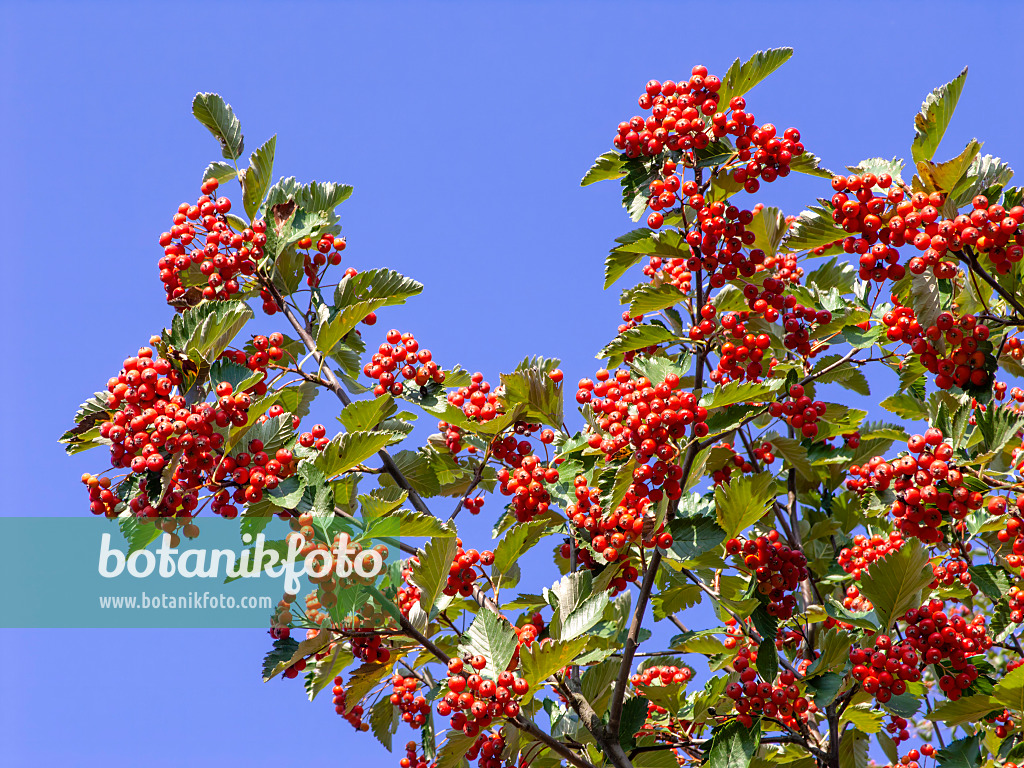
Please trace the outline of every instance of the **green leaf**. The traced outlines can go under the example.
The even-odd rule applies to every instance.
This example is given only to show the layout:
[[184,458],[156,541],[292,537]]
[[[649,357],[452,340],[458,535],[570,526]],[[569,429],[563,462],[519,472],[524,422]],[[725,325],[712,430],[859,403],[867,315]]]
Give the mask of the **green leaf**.
[[566,615],[562,614],[559,615],[560,622],[558,628],[559,639],[570,640],[579,637],[595,626],[600,620],[609,601],[607,590],[601,590],[591,595],[582,601],[579,606]]
[[370,710],[369,715],[369,722],[371,731],[375,737],[389,752],[392,748],[392,736],[397,730],[397,709],[391,702],[389,696],[383,694]]
[[701,404],[709,409],[754,401],[759,402],[768,402],[776,400],[775,393],[782,389],[785,384],[784,379],[773,379],[760,383],[755,383],[738,381],[730,382],[724,385],[716,385],[713,392],[701,398]]
[[997,683],[992,695],[1003,706],[1015,712],[1020,713],[1024,712],[1024,666],[1020,666],[1009,672]]
[[935,758],[937,768],[979,768],[983,761],[981,746],[983,733],[979,731],[973,735],[958,739],[936,753]]
[[520,648],[520,659],[522,664],[524,677],[531,686],[522,700],[523,705],[527,703],[540,691],[542,682],[570,664],[584,650],[590,637],[582,636],[567,641],[561,640],[543,644],[536,643]]
[[661,325],[653,324],[645,324],[625,330],[602,349],[595,357],[599,359],[614,359],[628,352],[667,342],[678,342],[679,340],[670,330]]
[[850,722],[856,729],[866,733],[878,733],[881,729],[884,719],[884,712],[870,708],[870,704],[862,704],[848,707],[843,714],[842,722]]
[[824,607],[829,616],[840,621],[865,629],[872,632],[877,631],[879,628],[877,617],[873,611],[855,612],[850,611],[830,595],[827,599]]
[[741,64],[740,59],[736,59],[726,72],[719,90],[719,107],[721,111],[725,111],[731,99],[736,96],[742,96],[775,71],[791,57],[794,49],[786,47],[756,52],[749,60]]
[[916,134],[911,145],[911,154],[915,163],[924,160],[931,160],[949,124],[963,88],[967,73],[967,67],[952,81],[932,91],[923,103],[921,111],[915,118]]
[[997,453],[1003,449],[1011,439],[1015,439],[1017,434],[1024,426],[1024,413],[1018,412],[1007,406],[998,406],[991,405],[984,411],[975,411],[976,425],[982,436],[982,448],[984,452]]
[[[630,304],[629,313],[633,317],[654,312],[686,302],[687,296],[675,286],[668,283],[664,283],[658,286],[643,284],[625,293],[622,304],[627,298]],[[659,326],[639,326],[643,327],[661,327]]]
[[581,186],[586,186],[599,181],[619,179],[625,175],[624,165],[625,159],[623,155],[617,152],[606,152],[598,157],[581,181]]
[[330,479],[366,460],[399,437],[398,433],[387,431],[358,431],[339,434],[324,448],[314,460],[314,464]]
[[840,672],[848,662],[852,639],[850,634],[842,630],[834,629],[827,630],[820,641],[819,649],[821,654],[811,665],[807,671],[807,676],[813,676],[827,672]]
[[766,207],[757,212],[750,224],[746,226],[747,231],[752,231],[756,238],[750,247],[761,249],[769,256],[774,256],[786,230],[785,218],[780,210],[774,207]]
[[342,672],[354,659],[353,653],[345,650],[339,642],[324,658],[317,661],[314,671],[307,675],[305,685],[309,700],[313,701],[320,692],[326,687],[333,684],[334,678]]
[[238,333],[254,316],[252,309],[242,301],[231,300],[227,301],[205,302],[174,316],[171,329],[163,333],[164,340],[178,350],[184,352],[195,362],[201,359],[211,363],[224,351]]
[[921,591],[934,579],[927,548],[913,540],[909,540],[901,549],[871,564],[862,574],[860,592],[871,601],[883,632],[887,629],[908,610],[921,605]]
[[354,401],[344,407],[337,418],[349,432],[372,430],[378,426],[385,419],[394,414],[397,410],[394,399],[389,393],[367,400]]
[[455,531],[447,526],[439,519],[429,514],[412,510],[396,510],[372,519],[367,526],[362,538],[371,539],[410,537],[446,537],[455,536]]
[[353,186],[331,182],[321,182],[313,181],[298,188],[295,193],[295,200],[301,209],[306,211],[328,215],[332,222],[336,221],[335,208],[351,196],[353,190]]
[[[820,384],[837,383],[847,389],[864,396],[870,396],[870,389],[867,379],[860,369],[853,365],[848,364],[834,369],[824,374],[817,375],[815,381]],[[824,369],[841,359],[839,355],[828,355],[821,358],[815,366],[813,373]]]
[[803,477],[813,483],[817,482],[817,474],[809,461],[807,449],[795,439],[772,433],[765,436],[764,441],[771,443],[775,455],[782,458],[787,465],[795,469]]
[[498,573],[503,573],[539,540],[539,536],[549,525],[548,520],[538,520],[513,526],[504,535],[494,551],[494,557],[493,570]]
[[[1001,187],[1007,184],[1014,175],[1011,167],[1000,159],[991,155],[984,155],[976,158],[961,181],[956,185],[951,196],[951,204],[953,208],[958,209],[970,202],[976,195],[985,193],[993,187]],[[1004,203],[1004,207],[1008,209],[1013,206]]]
[[235,167],[219,161],[214,161],[208,165],[203,174],[203,182],[214,177],[221,184],[227,183],[235,178],[237,174]]
[[481,655],[487,660],[487,666],[481,671],[482,675],[495,679],[499,673],[506,670],[515,652],[517,645],[517,636],[509,621],[488,610],[482,610],[475,618],[463,636],[464,641],[460,646],[460,651],[464,656]]
[[536,357],[524,360],[512,373],[504,374],[500,377],[505,389],[504,400],[507,412],[513,412],[518,405],[526,406],[520,416],[558,427],[563,423],[563,393],[562,384],[554,382],[548,374],[559,365],[559,360]]
[[869,739],[868,735],[854,728],[843,731],[839,746],[839,768],[868,768],[868,751]]
[[928,411],[925,403],[920,399],[908,394],[898,393],[888,397],[881,401],[880,406],[893,413],[904,418],[915,420],[928,420]]
[[762,679],[769,682],[774,681],[779,669],[779,662],[774,639],[765,638],[759,645],[756,662],[756,667]]
[[286,662],[292,658],[299,647],[299,643],[294,639],[290,637],[276,639],[273,644],[272,650],[265,655],[263,662],[263,678],[264,682],[272,678],[281,664]]
[[972,583],[978,586],[981,591],[993,601],[998,601],[1009,592],[1016,579],[1010,572],[998,565],[992,564],[982,564],[975,566],[970,566],[969,571],[972,578]]
[[677,518],[670,523],[670,528],[673,538],[672,550],[684,561],[695,559],[701,555],[718,547],[726,539],[726,533],[711,518],[691,518],[681,519]]
[[955,726],[979,721],[988,714],[997,709],[1002,709],[1002,705],[991,695],[974,695],[963,697],[955,701],[945,700],[936,705],[932,711],[926,715],[927,719],[938,722],[942,722],[949,726]]
[[650,196],[650,184],[654,179],[659,178],[663,162],[658,158],[634,158],[625,160],[622,167],[625,173],[620,180],[622,188],[622,203],[633,221],[639,221],[647,209]]
[[212,93],[198,93],[193,100],[192,108],[193,114],[199,122],[205,126],[221,144],[222,155],[228,159],[237,160],[243,152],[244,143],[239,120],[235,115],[230,105],[226,103],[220,95]]
[[709,756],[709,768],[746,768],[750,763],[752,757],[760,745],[761,731],[760,720],[756,721],[754,727],[750,728],[744,726],[737,720],[733,720],[714,729],[712,733],[712,740]]
[[396,486],[375,489],[369,494],[358,495],[358,499],[364,519],[371,520],[386,514],[400,507],[408,497],[408,493]]
[[889,174],[897,184],[902,183],[902,171],[905,165],[904,160],[893,157],[890,161],[883,158],[871,158],[861,161],[857,166],[849,167],[850,172],[860,175],[869,173],[879,176],[883,174]]
[[826,246],[847,236],[846,232],[834,222],[831,212],[823,207],[814,206],[800,214],[793,223],[780,244],[780,249],[786,252],[793,252],[809,250],[821,246]]
[[263,373],[251,370],[247,367],[238,364],[225,358],[220,358],[210,366],[209,379],[214,385],[224,382],[230,383],[235,394],[252,386],[263,379]]
[[145,548],[159,537],[164,532],[155,526],[154,521],[147,518],[141,519],[132,514],[117,518],[119,527],[123,537],[129,546],[128,555]]
[[243,206],[250,219],[254,219],[270,187],[276,147],[276,135],[270,138],[250,156],[250,165],[242,177],[243,191]]
[[318,324],[316,338],[318,350],[327,354],[364,318],[381,307],[404,304],[407,298],[420,293],[424,287],[421,283],[388,269],[372,269],[342,279],[335,292],[335,307],[330,316]]
[[622,709],[618,737],[624,748],[631,749],[636,746],[638,733],[646,722],[649,703],[647,699],[641,696],[635,696],[625,701]]
[[434,768],[461,768],[465,763],[464,756],[472,747],[476,741],[476,736],[467,736],[461,731],[449,731],[446,741],[437,752],[436,761]]
[[950,193],[965,177],[969,169],[979,155],[982,144],[976,140],[972,140],[958,156],[948,161],[937,164],[927,160],[918,161],[917,165],[920,176],[924,183],[926,191],[940,191]]
[[715,487],[715,499],[717,520],[719,525],[730,539],[769,512],[774,501],[775,495],[774,478],[769,473],[734,477],[729,482]]
[[831,179],[835,174],[831,171],[825,168],[820,165],[821,160],[816,155],[806,150],[791,160],[790,166],[790,170],[808,175],[826,179]]
[[836,673],[829,672],[821,676],[813,678],[807,681],[807,689],[811,694],[817,706],[822,709],[832,702],[842,686],[843,682],[843,676]]
[[413,563],[411,580],[420,590],[420,604],[424,611],[429,612],[446,584],[448,575],[457,550],[456,538],[451,536],[440,538],[432,538],[423,548],[418,563]]

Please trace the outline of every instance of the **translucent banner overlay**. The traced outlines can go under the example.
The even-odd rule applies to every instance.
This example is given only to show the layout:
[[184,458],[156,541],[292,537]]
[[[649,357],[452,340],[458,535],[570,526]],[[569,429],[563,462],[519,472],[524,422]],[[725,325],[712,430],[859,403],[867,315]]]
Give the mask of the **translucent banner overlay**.
[[[0,517],[0,577],[8,609],[0,617],[0,628],[268,628],[283,608],[308,628],[327,621],[340,625],[371,596],[382,582],[393,582],[399,556],[395,546],[361,547],[344,533],[334,536],[334,548],[312,551],[301,531],[294,531],[287,522],[272,518],[261,531],[239,521],[216,518],[197,520],[198,535],[190,539],[179,528],[175,537],[152,526],[101,518]],[[298,596],[282,603],[287,593]]]

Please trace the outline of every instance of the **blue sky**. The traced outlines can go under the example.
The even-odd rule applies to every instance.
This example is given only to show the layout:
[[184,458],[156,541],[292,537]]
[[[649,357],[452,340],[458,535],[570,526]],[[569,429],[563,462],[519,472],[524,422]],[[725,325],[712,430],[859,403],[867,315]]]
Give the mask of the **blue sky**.
[[[1018,5],[993,3],[365,3],[38,3],[2,3],[0,113],[5,298],[0,304],[5,352],[3,466],[7,484],[2,514],[85,515],[80,473],[103,465],[102,455],[66,458],[56,441],[79,403],[118,370],[121,360],[170,320],[157,275],[158,239],[179,202],[196,194],[203,167],[219,154],[210,136],[189,115],[195,91],[220,91],[240,115],[248,151],[278,133],[276,174],[354,184],[355,193],[342,209],[348,265],[390,267],[427,283],[421,298],[383,313],[378,329],[412,330],[439,360],[483,371],[491,381],[529,353],[561,357],[569,382],[594,372],[593,354],[614,335],[620,311],[616,292],[601,292],[603,258],[614,237],[631,228],[614,185],[577,186],[594,157],[609,148],[616,124],[636,112],[636,99],[648,78],[678,78],[699,62],[721,75],[733,59],[767,47],[793,45],[796,54],[776,75],[751,93],[747,106],[760,118],[800,128],[805,145],[831,167],[908,153],[914,115],[927,91],[971,66],[960,108],[938,155],[951,156],[976,134],[988,151],[1021,167],[1017,46],[1023,13]],[[0,630],[5,667],[0,688],[0,751],[10,764],[127,765],[235,765],[293,761],[315,738],[331,755],[356,756],[367,766],[396,765],[369,735],[356,735],[325,700],[309,705],[299,685],[261,684],[258,671],[267,636],[257,631]],[[791,176],[760,199],[795,214],[829,189],[825,182]],[[483,536],[491,519],[472,526]]]

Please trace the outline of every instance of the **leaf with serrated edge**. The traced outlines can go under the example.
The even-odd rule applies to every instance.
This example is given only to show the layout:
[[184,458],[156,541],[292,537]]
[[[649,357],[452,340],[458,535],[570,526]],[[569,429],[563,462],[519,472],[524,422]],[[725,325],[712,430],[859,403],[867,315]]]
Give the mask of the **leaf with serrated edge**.
[[531,686],[522,700],[522,704],[527,704],[540,689],[542,682],[572,662],[585,648],[590,638],[585,635],[568,641],[561,640],[543,644],[536,643],[520,649],[520,658],[523,668],[523,676]]
[[927,548],[913,540],[909,540],[900,550],[870,564],[862,574],[860,582],[860,591],[873,605],[883,631],[910,609],[920,605],[922,590],[934,579]]
[[435,538],[425,544],[418,563],[413,563],[411,580],[420,590],[420,605],[428,613],[446,584],[449,571],[457,550],[456,537]]

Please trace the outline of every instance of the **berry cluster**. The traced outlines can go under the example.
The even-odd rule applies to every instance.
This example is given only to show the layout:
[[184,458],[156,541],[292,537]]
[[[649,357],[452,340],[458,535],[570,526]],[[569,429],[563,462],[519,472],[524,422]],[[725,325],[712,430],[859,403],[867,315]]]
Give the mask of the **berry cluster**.
[[728,685],[725,690],[726,695],[734,701],[740,723],[749,728],[753,722],[753,718],[762,715],[779,718],[787,727],[797,730],[801,722],[805,723],[812,705],[800,692],[796,684],[796,676],[788,670],[779,673],[779,685],[761,680],[757,670],[751,664],[756,663],[757,651],[743,647],[733,661],[733,667],[739,674],[739,680]]
[[418,690],[422,684],[419,678],[394,674],[392,678],[392,692],[389,698],[391,704],[399,709],[401,720],[411,726],[415,730],[426,724],[429,711],[429,704],[423,695],[417,695]]
[[[638,502],[629,491],[618,508],[609,514],[605,514],[600,504],[600,492],[598,488],[589,486],[584,475],[578,475],[574,481],[575,502],[567,505],[565,512],[575,528],[576,556],[582,565],[593,570],[601,567],[591,553],[591,549],[608,562],[616,562],[626,554],[630,545],[642,536],[646,527],[654,532],[653,513],[649,510],[650,502],[646,499]],[[614,595],[625,589],[628,583],[636,580],[639,571],[624,557],[619,573],[608,585]],[[570,542],[566,541],[560,546],[559,555],[565,559],[569,559],[572,549]],[[589,549],[583,545],[582,533],[590,534]],[[671,536],[665,533],[667,546],[671,546]]]
[[[187,403],[183,395],[172,393],[182,378],[168,360],[153,356],[153,349],[141,348],[138,355],[125,360],[122,371],[108,382],[107,406],[114,412],[110,420],[100,425],[100,435],[111,442],[111,465],[129,469],[132,474],[165,473],[168,461],[178,457],[162,499],[149,499],[144,485],[128,503],[135,514],[150,517],[190,516],[198,505],[198,490],[206,485],[219,490],[214,500],[214,510],[231,517],[230,490],[221,486],[226,483],[236,486],[235,500],[240,502],[261,496],[268,474],[282,477],[283,466],[271,473],[265,472],[265,464],[257,471],[257,484],[250,483],[249,454],[242,454],[243,463],[220,454],[226,440],[220,428],[244,426],[248,421],[248,410],[256,393],[267,389],[262,380],[237,393],[230,382],[221,382],[213,386],[217,401]],[[109,488],[100,488],[93,512],[112,515],[112,500],[103,491],[114,494]],[[262,443],[253,453],[262,453]],[[228,475],[238,471],[237,479]]]
[[364,712],[364,708],[358,704],[348,711],[346,707],[346,695],[344,685],[344,680],[340,675],[334,678],[334,685],[332,689],[333,697],[333,703],[337,714],[341,716],[353,726],[358,731],[365,732],[369,730],[369,724],[362,721],[362,716]]
[[769,404],[769,413],[775,418],[784,418],[789,425],[800,432],[806,438],[815,438],[819,431],[817,422],[826,412],[826,403],[819,401],[815,401],[805,394],[804,386],[795,383],[788,389],[789,399],[783,402],[776,401]]
[[838,564],[848,573],[854,575],[855,579],[860,579],[863,571],[873,562],[885,558],[888,554],[898,551],[904,544],[903,535],[898,531],[893,531],[886,537],[875,535],[869,537],[859,534],[853,537],[852,546],[843,548],[839,553]]
[[742,554],[744,565],[753,572],[757,582],[757,591],[769,601],[766,609],[769,614],[783,620],[791,618],[796,606],[796,599],[793,593],[802,581],[808,578],[807,558],[801,551],[791,548],[780,542],[778,532],[772,529],[767,535],[748,540],[734,538],[726,542],[726,552],[731,555]]
[[346,247],[345,238],[337,237],[331,233],[324,233],[317,241],[315,254],[310,254],[309,249],[313,246],[312,238],[308,236],[301,238],[296,244],[296,248],[303,251],[303,271],[306,276],[306,284],[311,287],[319,287],[322,277],[322,272],[328,264],[335,266],[341,264],[341,253]]
[[396,372],[407,382],[412,382],[421,387],[432,381],[438,384],[444,383],[445,374],[432,359],[431,350],[419,349],[419,343],[412,333],[402,333],[393,329],[386,334],[386,342],[380,345],[377,351],[363,368],[364,375],[378,382],[373,391],[375,396],[381,396],[388,392],[396,396],[401,396],[404,386]]
[[855,647],[850,649],[851,674],[861,685],[865,692],[869,693],[879,702],[884,704],[894,696],[898,696],[907,691],[907,682],[915,682],[921,679],[920,659],[912,642],[905,641],[894,643],[888,635],[880,635],[875,642],[875,651]]
[[431,768],[435,763],[428,762],[425,755],[419,755],[419,745],[414,741],[409,741],[406,745],[406,755],[399,762],[400,768]]
[[539,457],[531,452],[533,446],[526,440],[518,440],[513,436],[509,435],[505,437],[496,437],[492,445],[492,455],[509,465],[512,469],[503,466],[496,472],[500,491],[503,495],[512,497],[513,509],[517,521],[526,522],[547,511],[550,507],[551,497],[544,483],[556,483],[558,479],[558,470],[552,466],[544,467]]
[[[908,642],[923,658],[923,664],[943,665],[938,687],[954,702],[973,684],[979,673],[975,665],[967,660],[972,656],[986,652],[993,642],[987,634],[983,615],[977,615],[969,622],[960,614],[966,611],[961,605],[959,610],[954,609],[951,616],[944,611],[944,601],[934,599],[917,609],[910,609],[904,617],[908,625],[905,633]],[[947,669],[943,664],[944,660],[950,662]]]
[[[886,726],[886,730],[897,747],[911,737],[908,729],[909,723],[907,719],[896,715],[889,715],[889,722]],[[917,752],[917,750],[911,750],[908,756],[913,753]]]
[[883,316],[887,340],[906,343],[929,372],[935,375],[935,385],[942,389],[986,386],[993,379],[985,349],[990,333],[988,326],[979,323],[974,315],[968,314],[958,319],[948,312],[939,313],[934,323],[926,328],[921,325],[912,308],[900,305],[898,298],[893,295],[895,307]]
[[509,671],[501,671],[495,680],[484,679],[479,673],[486,665],[486,659],[480,655],[465,659],[453,658],[448,663],[449,677],[447,681],[448,691],[437,706],[437,713],[443,717],[451,716],[450,724],[453,729],[462,731],[469,736],[475,736],[491,725],[495,718],[517,716],[520,706],[518,701],[530,688],[526,680]]
[[[165,253],[158,264],[168,300],[181,310],[202,300],[225,300],[240,291],[239,279],[253,274],[266,240],[266,222],[257,221],[241,232],[234,230],[226,217],[232,203],[226,196],[214,199],[212,195],[219,185],[217,179],[208,179],[201,187],[202,194],[193,206],[183,202],[174,216],[171,231],[160,234],[159,242]],[[189,295],[189,288],[203,283],[207,283],[195,296]],[[185,276],[195,266],[200,275]]]
[[655,685],[685,684],[690,680],[694,671],[688,667],[680,667],[673,665],[660,666],[652,665],[635,674],[630,677],[630,683],[637,687],[643,687]]
[[[591,404],[601,431],[592,431],[588,438],[588,445],[604,452],[606,461],[611,461],[624,449],[631,447],[638,464],[644,465],[656,456],[659,462],[653,467],[637,467],[633,489],[636,495],[658,501],[665,495],[676,499],[681,492],[679,485],[681,474],[670,463],[679,450],[671,441],[685,436],[689,426],[693,435],[700,437],[708,435],[707,411],[691,392],[676,392],[680,385],[679,376],[669,373],[657,386],[645,376],[634,378],[628,369],[616,370],[613,381],[609,372],[603,369],[596,373],[597,385],[589,379],[580,380],[576,398],[579,404]],[[654,487],[646,490],[647,481]]]
[[[471,384],[467,387],[461,387],[447,395],[448,402],[462,410],[467,419],[479,422],[486,422],[495,418],[499,414],[497,394],[491,390],[491,385],[483,379],[483,373],[477,372],[471,376]],[[442,422],[440,427],[444,429],[447,425]]]
[[474,549],[464,550],[461,538],[456,540],[457,550],[449,571],[443,593],[449,596],[460,595],[465,598],[472,594],[475,581],[480,575],[475,566],[488,566],[494,563],[494,555],[492,551],[486,550],[481,553]]

